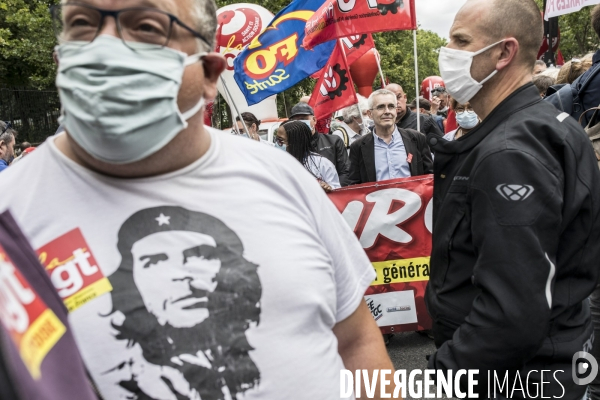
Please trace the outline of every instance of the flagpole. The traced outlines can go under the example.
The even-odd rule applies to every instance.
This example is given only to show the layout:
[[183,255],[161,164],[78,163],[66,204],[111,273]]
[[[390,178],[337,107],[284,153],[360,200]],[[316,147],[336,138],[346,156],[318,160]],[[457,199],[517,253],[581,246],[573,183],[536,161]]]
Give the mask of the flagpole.
[[375,56],[377,63],[379,72],[381,79],[382,85],[382,89],[385,85],[385,78],[383,74],[382,68],[380,62],[380,55],[378,51],[374,45],[375,49],[375,53],[376,57]]
[[[220,78],[224,88],[224,90],[232,105],[240,119],[244,128],[246,133],[247,133],[249,138],[254,139],[250,135],[248,128],[240,112],[231,95],[224,79],[222,75],[221,74]],[[237,128],[235,118],[232,122],[232,127],[234,127],[237,132]]]
[[415,79],[416,101],[417,123],[417,131],[421,132],[420,131],[420,112],[419,89],[419,84],[418,69],[417,46],[417,31],[416,28],[413,32],[414,46],[414,51],[415,73]]

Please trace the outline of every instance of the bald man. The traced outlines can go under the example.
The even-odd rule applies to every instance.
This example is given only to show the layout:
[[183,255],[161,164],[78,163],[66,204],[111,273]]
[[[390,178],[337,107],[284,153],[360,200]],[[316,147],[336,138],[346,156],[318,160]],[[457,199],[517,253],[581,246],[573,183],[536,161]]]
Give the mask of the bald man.
[[[478,369],[479,398],[544,398],[581,399],[589,382],[580,376],[573,380],[571,365],[577,352],[590,350],[593,339],[587,298],[594,289],[599,273],[600,245],[600,174],[592,148],[584,132],[576,121],[541,100],[538,91],[532,83],[531,67],[535,61],[543,31],[540,11],[533,0],[468,0],[458,13],[450,31],[450,43],[439,52],[440,71],[450,95],[460,103],[469,101],[482,123],[460,139],[451,143],[429,134],[428,141],[435,154],[434,171],[433,242],[430,279],[426,295],[428,309],[433,319],[433,331],[437,352],[429,358],[429,368],[440,370]],[[499,389],[506,377],[508,384]]]
[[432,133],[442,138],[443,134],[435,120],[430,115],[420,114],[420,130],[417,129],[417,116],[416,112],[411,111],[409,107],[407,107],[407,96],[402,87],[397,84],[393,83],[386,86],[385,88],[395,94],[397,101],[397,113],[396,124],[399,129],[411,129],[419,131],[426,135]]

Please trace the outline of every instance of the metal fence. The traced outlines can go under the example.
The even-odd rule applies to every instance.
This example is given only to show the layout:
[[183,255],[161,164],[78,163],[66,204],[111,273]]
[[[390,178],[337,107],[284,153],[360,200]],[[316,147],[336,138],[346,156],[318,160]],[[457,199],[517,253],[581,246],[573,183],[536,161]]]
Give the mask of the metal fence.
[[59,125],[57,120],[60,115],[60,103],[58,94],[56,90],[38,90],[31,88],[0,86],[0,120],[5,121],[10,121],[13,127],[18,133],[17,142],[27,141],[31,143],[41,143],[49,136],[55,133]]

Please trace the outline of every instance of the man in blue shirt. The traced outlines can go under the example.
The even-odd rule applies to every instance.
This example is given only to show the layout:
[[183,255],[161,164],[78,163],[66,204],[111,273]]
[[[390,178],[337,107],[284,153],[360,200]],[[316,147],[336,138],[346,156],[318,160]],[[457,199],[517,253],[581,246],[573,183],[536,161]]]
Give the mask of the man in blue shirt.
[[13,158],[14,154],[15,136],[16,132],[10,128],[10,124],[0,121],[0,172],[7,168],[9,161]]
[[424,135],[412,129],[401,129],[396,126],[396,95],[388,90],[383,89],[373,92],[368,101],[369,115],[374,120],[374,128],[371,134],[367,134],[352,144],[350,148],[350,180],[351,184],[365,183],[428,174],[433,172],[433,164],[431,154]]

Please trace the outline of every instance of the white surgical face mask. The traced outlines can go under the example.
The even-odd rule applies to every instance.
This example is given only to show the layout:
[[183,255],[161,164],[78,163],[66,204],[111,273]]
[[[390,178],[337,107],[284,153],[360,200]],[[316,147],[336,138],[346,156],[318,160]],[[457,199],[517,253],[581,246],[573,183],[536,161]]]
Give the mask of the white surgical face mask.
[[185,67],[199,61],[207,53],[200,53],[190,56],[184,53],[165,47],[161,49],[143,49],[144,44],[133,43],[141,49],[135,51],[126,46],[121,39],[102,34],[89,44],[67,43],[56,47],[59,63],[56,84],[59,90],[63,111],[60,121],[65,127],[70,136],[89,154],[102,161],[114,164],[126,164],[141,160],[155,153],[169,143],[177,134],[188,126],[187,121],[204,107],[204,96],[188,111],[181,113],[176,103]]
[[374,125],[374,121],[370,118],[367,116],[363,115],[362,117],[363,125],[364,129],[369,129],[373,127]]
[[456,115],[456,119],[459,126],[465,129],[471,129],[475,127],[478,123],[479,121],[477,114],[473,112],[463,112],[459,114],[457,113]]
[[469,102],[481,89],[484,83],[493,77],[498,71],[494,70],[490,75],[480,82],[477,82],[471,75],[471,68],[473,60],[475,56],[484,52],[505,40],[501,40],[476,52],[472,52],[442,47],[439,56],[439,66],[442,78],[445,84],[446,89],[449,93],[458,103],[463,104]]

